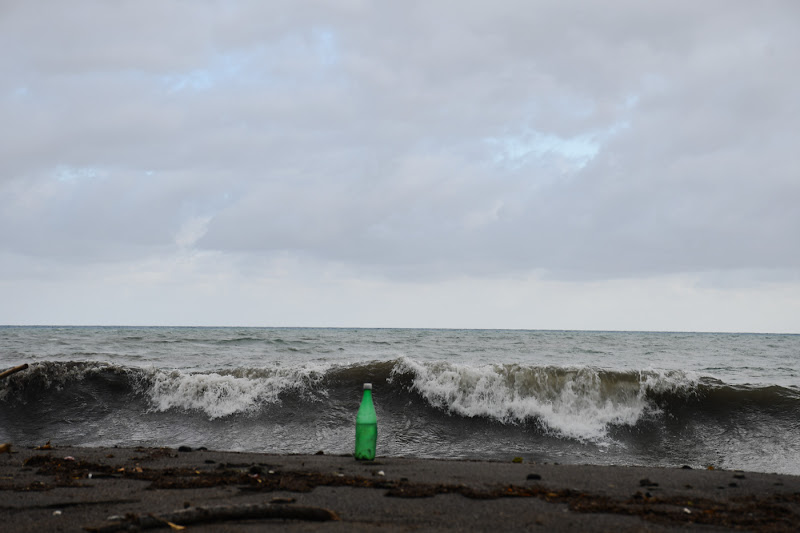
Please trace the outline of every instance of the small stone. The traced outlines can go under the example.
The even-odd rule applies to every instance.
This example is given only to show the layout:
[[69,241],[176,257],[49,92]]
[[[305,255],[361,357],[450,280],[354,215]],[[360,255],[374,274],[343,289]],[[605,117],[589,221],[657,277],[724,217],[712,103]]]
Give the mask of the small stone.
[[183,445],[184,446],[180,446],[178,449],[179,452],[191,452],[193,451],[191,447]]
[[532,474],[528,474],[526,479],[529,480],[541,480],[541,475],[534,473],[530,473]]
[[515,457],[512,459],[512,463],[516,463],[518,464],[523,462],[523,458],[521,457]]
[[315,455],[325,455],[324,452],[325,451],[320,450],[316,452]]

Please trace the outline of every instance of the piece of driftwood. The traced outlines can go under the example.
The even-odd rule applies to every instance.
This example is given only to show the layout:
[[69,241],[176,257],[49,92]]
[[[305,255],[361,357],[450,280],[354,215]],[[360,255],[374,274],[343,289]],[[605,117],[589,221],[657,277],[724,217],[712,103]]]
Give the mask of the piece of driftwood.
[[4,371],[0,373],[0,379],[7,377],[15,373],[28,368],[29,365],[27,363],[12,368]]
[[85,530],[95,533],[110,533],[129,530],[132,526],[142,529],[164,528],[203,523],[238,520],[267,519],[286,519],[318,521],[340,520],[335,512],[323,508],[298,506],[267,504],[244,504],[208,507],[194,507],[160,515],[148,514],[140,515],[128,514],[122,520],[106,525],[95,527],[84,527]]

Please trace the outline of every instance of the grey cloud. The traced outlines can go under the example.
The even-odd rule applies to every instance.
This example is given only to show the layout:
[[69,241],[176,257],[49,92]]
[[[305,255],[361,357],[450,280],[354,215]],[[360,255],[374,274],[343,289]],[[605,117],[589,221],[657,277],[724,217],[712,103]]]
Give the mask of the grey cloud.
[[[764,7],[726,2],[620,3],[571,7],[561,2],[342,4],[292,3],[280,6],[241,2],[185,6],[155,2],[57,4],[46,14],[29,3],[11,2],[0,25],[0,45],[10,67],[0,80],[0,112],[11,127],[0,129],[0,244],[16,254],[74,256],[72,260],[125,259],[176,249],[176,236],[197,216],[208,220],[207,232],[190,239],[198,249],[255,255],[290,253],[348,265],[356,271],[384,277],[499,276],[540,269],[557,278],[607,278],[703,270],[792,269],[800,266],[796,235],[800,226],[797,145],[800,122],[797,95],[798,8],[791,1]],[[532,151],[509,166],[496,159],[503,142],[535,140],[531,131],[566,139],[593,134],[599,153],[584,166],[564,151]],[[58,169],[97,169],[103,178],[58,181]]]

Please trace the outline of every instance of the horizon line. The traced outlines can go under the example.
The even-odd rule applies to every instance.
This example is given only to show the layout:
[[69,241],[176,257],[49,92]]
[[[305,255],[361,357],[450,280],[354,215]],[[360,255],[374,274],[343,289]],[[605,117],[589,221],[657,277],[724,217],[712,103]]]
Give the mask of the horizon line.
[[136,328],[147,328],[152,329],[161,328],[206,329],[309,329],[374,330],[418,330],[441,331],[515,331],[538,332],[571,332],[594,333],[641,333],[664,334],[712,334],[767,335],[800,335],[800,332],[758,331],[686,330],[594,329],[550,328],[526,328],[510,327],[506,328],[488,327],[424,327],[402,326],[264,326],[244,325],[240,326],[232,325],[186,325],[98,324],[0,324],[0,328]]

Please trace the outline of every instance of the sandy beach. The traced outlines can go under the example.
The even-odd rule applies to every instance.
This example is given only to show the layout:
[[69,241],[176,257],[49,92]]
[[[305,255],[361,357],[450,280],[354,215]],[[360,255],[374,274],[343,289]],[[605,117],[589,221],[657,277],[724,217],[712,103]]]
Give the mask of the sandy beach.
[[504,462],[454,461],[380,457],[371,462],[358,462],[350,457],[325,455],[279,455],[211,451],[206,449],[61,447],[56,444],[38,449],[13,447],[0,455],[0,516],[4,531],[109,531],[156,527],[200,531],[261,531],[265,526],[282,531],[351,531],[381,529],[389,531],[474,530],[610,531],[726,530],[791,531],[800,523],[800,476],[703,469],[585,466]]

